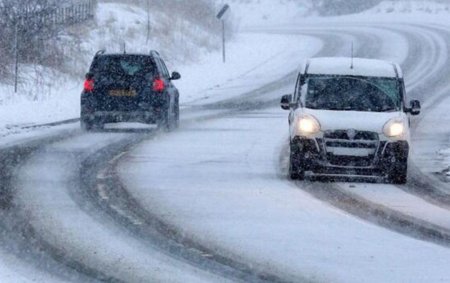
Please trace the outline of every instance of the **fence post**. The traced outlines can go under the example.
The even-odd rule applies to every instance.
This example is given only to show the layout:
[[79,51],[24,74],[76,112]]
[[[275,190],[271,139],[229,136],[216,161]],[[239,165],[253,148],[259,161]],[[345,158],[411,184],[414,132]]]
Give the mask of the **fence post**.
[[19,62],[19,38],[18,40],[19,32],[19,21],[18,19],[15,25],[15,75],[14,88],[14,92],[17,93],[18,87],[18,76],[19,66],[18,68]]
[[150,19],[150,0],[147,0],[147,34],[146,41],[147,45],[150,39],[151,22]]

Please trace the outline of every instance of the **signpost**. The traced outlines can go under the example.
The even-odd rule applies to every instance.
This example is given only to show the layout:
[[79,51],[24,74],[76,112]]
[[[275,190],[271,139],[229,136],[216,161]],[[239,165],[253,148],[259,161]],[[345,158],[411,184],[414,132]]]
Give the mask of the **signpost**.
[[225,21],[224,17],[225,15],[229,10],[230,6],[227,4],[225,4],[219,12],[216,17],[222,22],[222,41],[223,49],[222,47],[223,53],[222,51],[223,57],[223,61],[225,64],[226,60],[226,36],[225,25]]

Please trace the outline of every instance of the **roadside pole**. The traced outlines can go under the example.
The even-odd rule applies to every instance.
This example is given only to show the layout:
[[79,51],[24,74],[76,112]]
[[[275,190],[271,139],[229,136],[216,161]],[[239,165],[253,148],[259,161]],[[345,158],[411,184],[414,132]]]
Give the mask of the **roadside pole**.
[[150,0],[147,0],[147,29],[146,44],[148,45],[150,38],[151,23],[150,20]]
[[225,4],[219,12],[216,17],[222,22],[222,51],[223,63],[227,62],[226,61],[226,36],[225,21],[224,17],[230,7],[228,4]]
[[19,24],[20,23],[16,22],[15,29],[15,75],[14,88],[14,92],[17,93],[18,89],[18,80],[19,62],[19,41],[18,37],[19,35],[18,26]]
[[220,21],[222,22],[222,47],[223,53],[222,51],[223,55],[223,63],[227,62],[226,61],[226,39],[225,26],[225,22],[224,20]]

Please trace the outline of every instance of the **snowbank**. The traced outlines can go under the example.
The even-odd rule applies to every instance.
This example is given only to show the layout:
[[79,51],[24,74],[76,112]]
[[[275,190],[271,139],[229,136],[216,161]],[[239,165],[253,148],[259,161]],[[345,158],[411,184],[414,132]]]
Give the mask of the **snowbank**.
[[231,7],[231,18],[239,28],[246,28],[250,26],[270,25],[273,24],[287,23],[291,22],[297,18],[302,18],[311,14],[311,1],[307,0],[291,1],[279,0],[281,1],[265,0],[251,0],[247,1],[235,0],[229,3]]
[[441,2],[418,0],[420,1],[384,1],[375,7],[366,11],[365,14],[396,13],[409,14],[413,13],[432,14],[436,14],[443,13],[448,14],[450,11],[450,3]]

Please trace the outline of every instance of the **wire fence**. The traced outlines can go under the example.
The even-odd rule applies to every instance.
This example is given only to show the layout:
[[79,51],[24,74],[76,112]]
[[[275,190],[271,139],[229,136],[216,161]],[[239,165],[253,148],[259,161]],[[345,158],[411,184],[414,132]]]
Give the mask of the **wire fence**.
[[46,8],[39,10],[28,11],[26,10],[19,14],[19,21],[21,26],[27,26],[27,22],[38,22],[44,26],[67,26],[83,22],[90,19],[94,19],[95,9],[97,4],[97,0],[82,0],[77,2],[79,3],[58,7],[54,7]]
[[63,47],[59,44],[58,40],[62,30],[66,27],[77,24],[81,24],[94,18],[95,12],[97,5],[97,0],[74,0],[70,1],[42,0],[31,0],[27,2],[0,1],[0,39],[0,76],[5,77],[10,73],[8,65],[13,67],[15,90],[17,91],[19,64],[23,63],[50,66],[59,66],[64,58]]
[[95,8],[97,0],[88,0],[83,3],[78,4],[74,4],[68,7],[64,7],[62,8],[56,9],[48,15],[47,14],[45,19],[56,25],[69,25],[79,23],[85,21],[94,17]]

